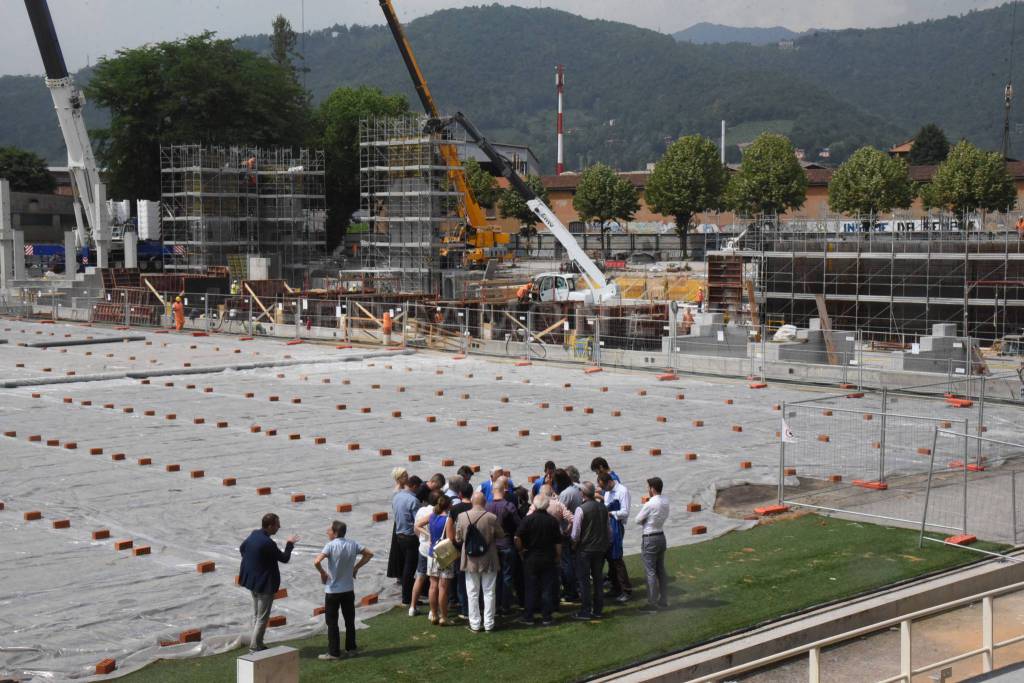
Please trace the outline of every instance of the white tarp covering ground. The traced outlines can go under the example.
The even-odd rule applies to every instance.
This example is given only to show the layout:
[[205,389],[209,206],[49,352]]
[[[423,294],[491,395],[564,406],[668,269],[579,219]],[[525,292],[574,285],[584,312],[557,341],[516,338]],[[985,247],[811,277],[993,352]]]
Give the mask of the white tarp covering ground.
[[[579,367],[516,366],[511,362],[384,350],[344,350],[309,344],[287,346],[279,340],[145,333],[145,341],[43,350],[19,346],[19,342],[114,333],[90,328],[0,321],[0,381],[18,379],[34,385],[0,389],[0,432],[17,432],[0,443],[0,609],[0,674],[37,680],[85,679],[98,661],[113,657],[122,673],[162,657],[189,656],[232,648],[247,629],[252,604],[248,592],[233,585],[239,562],[237,547],[265,512],[278,512],[283,524],[278,540],[294,532],[303,537],[281,575],[289,596],[274,603],[273,614],[287,617],[287,625],[267,632],[270,641],[312,634],[325,627],[312,611],[322,603],[322,588],[311,564],[332,518],[347,521],[349,535],[377,553],[356,581],[357,598],[380,592],[380,604],[356,610],[359,621],[395,603],[396,586],[384,576],[392,521],[372,523],[372,513],[390,510],[390,468],[401,464],[425,479],[437,471],[452,475],[460,464],[480,464],[478,482],[495,463],[511,470],[514,482],[524,484],[549,460],[578,467],[587,479],[591,458],[604,455],[632,492],[633,513],[639,510],[647,476],[662,476],[674,511],[666,530],[670,545],[696,542],[748,524],[711,513],[715,489],[739,482],[774,483],[778,460],[779,415],[771,405],[811,395],[795,388],[748,389],[745,382],[696,380],[658,382],[652,373],[604,372],[586,375]],[[139,371],[178,372],[274,360],[299,365],[168,376],[43,384],[37,382]],[[202,642],[160,647],[186,629],[202,629]],[[114,549],[115,539],[151,547],[145,557]],[[640,537],[632,523],[626,533],[626,552],[638,552]],[[196,564],[214,560],[217,571],[199,575]],[[691,537],[692,526],[706,525],[708,536]],[[96,529],[110,529],[109,539],[91,540]],[[41,511],[42,520],[24,521],[26,511]],[[702,503],[703,512],[686,513],[689,502]],[[54,529],[51,522],[67,518],[71,528]],[[341,503],[352,503],[352,513],[335,513]],[[257,487],[272,487],[271,495],[257,496]]]

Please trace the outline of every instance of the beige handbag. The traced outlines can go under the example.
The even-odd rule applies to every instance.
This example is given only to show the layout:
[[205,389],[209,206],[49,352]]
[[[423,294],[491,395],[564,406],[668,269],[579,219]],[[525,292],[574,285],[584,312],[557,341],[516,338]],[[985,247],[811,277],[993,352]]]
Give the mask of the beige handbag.
[[442,569],[447,569],[458,559],[459,551],[449,539],[445,538],[438,541],[433,550],[435,560]]

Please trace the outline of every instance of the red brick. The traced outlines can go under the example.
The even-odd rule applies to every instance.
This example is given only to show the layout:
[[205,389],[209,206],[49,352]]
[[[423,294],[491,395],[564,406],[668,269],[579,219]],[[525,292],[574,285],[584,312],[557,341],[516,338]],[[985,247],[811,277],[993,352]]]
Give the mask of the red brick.
[[165,415],[165,419],[168,420],[175,420],[176,418],[176,414],[172,413],[170,413]]
[[598,448],[602,446],[602,444],[601,440],[592,440],[589,442],[589,446],[593,448]]
[[285,626],[287,623],[287,618],[283,615],[276,615],[269,618],[268,626],[272,628]]
[[122,408],[122,412],[126,414],[130,414],[134,412],[134,408],[130,406],[127,406]]
[[401,411],[391,411],[391,416],[394,418],[400,418],[403,416],[402,415]]
[[622,414],[621,410],[612,410],[611,412],[611,416],[614,417],[620,417]]
[[360,444],[358,443],[348,443],[347,446],[347,450],[350,451],[356,451],[360,449]]
[[148,457],[142,457],[137,460],[138,465],[143,466],[151,465],[152,463],[152,459]]
[[377,512],[372,514],[372,522],[379,522],[386,521],[389,517],[389,512]]
[[270,495],[272,490],[271,487],[257,487],[256,492],[257,495],[260,496]]
[[560,434],[551,434],[550,436],[550,440],[553,441],[561,441],[561,437],[562,438]]
[[258,433],[262,430],[260,425],[251,425],[250,428],[250,432],[253,433]]
[[63,403],[68,404],[73,403],[73,398],[71,397],[63,397]]
[[732,432],[736,432],[738,433],[743,431],[743,429],[741,425],[732,425],[731,430]]
[[126,456],[124,453],[112,453],[111,456],[112,461],[121,461],[125,460]]
[[528,429],[522,429],[518,430],[518,436],[521,437],[526,437],[530,435],[530,430]]
[[831,410],[823,410],[822,413],[823,416],[833,416],[833,411]]
[[203,478],[205,474],[204,470],[191,470],[190,473],[190,478],[194,479]]
[[17,432],[13,430],[9,430],[4,432],[4,436],[10,438],[15,437],[17,436]]
[[326,444],[326,437],[318,436],[319,437],[314,437],[313,441],[315,445],[322,445]]
[[647,391],[645,389],[641,389],[637,391],[637,395],[641,396],[645,396],[647,395]]
[[538,407],[542,409],[546,409],[550,407],[550,404],[546,402],[542,402],[538,404]]
[[133,540],[119,540],[114,542],[114,547],[116,551],[127,550],[133,548]]
[[254,392],[246,392],[243,396],[247,399],[251,399],[255,396]]
[[147,555],[151,554],[151,550],[150,546],[140,546],[132,548],[132,554],[135,556],[140,556]]
[[701,535],[706,534],[707,530],[705,525],[697,525],[691,528],[691,535]]
[[72,441],[70,442],[65,442],[64,447],[63,445],[64,448],[69,450],[73,450],[77,449],[77,443]]
[[931,449],[926,447],[921,447],[917,449],[917,454],[927,456],[931,455]]
[[424,419],[429,423],[435,423],[437,418],[436,417],[436,416],[429,415]]
[[348,503],[341,504],[336,504],[336,513],[344,513],[351,512],[353,508],[352,504]]
[[110,531],[107,529],[99,529],[91,532],[91,536],[92,540],[104,540],[110,538]]
[[688,452],[684,454],[684,456],[685,460],[690,461],[696,460],[698,458],[698,454],[695,452]]
[[407,456],[408,463],[409,462],[418,462],[421,460],[421,456],[418,454],[411,454]]
[[829,479],[830,482],[834,483],[838,483],[842,481],[842,476],[840,475],[830,475],[828,479]]
[[289,440],[299,440],[301,437],[299,433],[292,433],[288,435]]
[[667,422],[667,418],[666,416],[662,416],[658,415],[660,416],[656,416],[656,421],[660,423],[665,423]]
[[145,410],[144,411],[144,416],[155,416],[155,410],[149,409]]
[[784,471],[784,475],[787,476],[795,476],[797,472],[796,468],[785,468]]
[[476,473],[480,472],[481,468],[481,466],[477,464],[473,464],[469,466],[473,472]]
[[169,464],[165,466],[165,471],[168,472],[176,472],[180,471],[180,465],[178,464]]
[[95,665],[95,675],[104,675],[112,673],[116,668],[116,660],[109,658],[105,658]]
[[71,527],[71,523],[70,519],[60,519],[58,520],[53,520],[52,524],[52,528],[57,529],[65,529]]
[[456,420],[456,426],[459,427],[464,427],[468,426],[468,421],[464,419],[458,419],[460,420]]
[[197,629],[190,629],[180,632],[178,640],[179,643],[200,642],[202,638],[201,630]]
[[628,452],[632,451],[632,445],[630,444],[621,444],[619,448],[620,452]]
[[275,395],[272,395],[267,398],[271,402],[275,402],[279,401],[279,397]]
[[360,412],[364,414],[368,414],[372,412],[372,408],[370,407],[362,407],[361,409],[360,407]]
[[442,459],[441,464],[442,467],[451,467],[455,465],[455,463],[454,459]]
[[228,487],[237,485],[236,478],[232,477],[222,478],[222,485]]
[[60,443],[59,439],[50,439],[46,440],[46,445],[52,447],[56,447],[60,445]]
[[296,503],[305,502],[306,498],[305,494],[298,493],[296,494],[292,494],[290,498],[292,503]]
[[196,568],[197,572],[201,574],[208,573],[215,571],[216,566],[214,561],[207,560],[197,563]]
[[725,399],[724,402],[727,405],[732,405],[734,404],[734,400],[732,399]]
[[652,456],[660,456],[662,453],[662,449],[658,448],[651,448],[648,453]]
[[693,513],[702,511],[702,507],[700,503],[687,503],[687,512]]
[[368,606],[373,605],[378,603],[378,599],[379,597],[377,593],[373,593],[362,597],[359,602],[360,606]]
[[325,613],[325,607],[321,606],[320,606],[313,608],[313,615],[314,617],[322,615]]
[[753,464],[749,461],[741,461],[740,464],[740,468],[743,469],[751,469]]
[[821,442],[826,443],[830,442],[830,436],[826,434],[819,434],[817,438],[817,440]]
[[705,423],[701,420],[695,420],[692,422],[692,426],[696,428],[703,427]]
[[273,428],[264,431],[265,436],[269,437],[273,437],[277,435],[277,430]]
[[346,404],[336,404],[335,408],[339,411],[346,410],[347,407]]
[[572,412],[575,408],[571,405],[566,405],[564,406],[563,407],[563,411],[566,412]]
[[193,423],[197,425],[201,425],[205,423],[205,418],[201,417],[196,417],[193,419]]
[[873,415],[869,413],[867,413],[863,415],[863,420],[868,421],[874,420],[873,419]]
[[105,409],[113,409],[115,406],[115,404],[111,403],[107,403],[103,405],[104,410]]
[[502,403],[509,403],[510,401],[509,397],[504,395],[500,397],[499,401]]

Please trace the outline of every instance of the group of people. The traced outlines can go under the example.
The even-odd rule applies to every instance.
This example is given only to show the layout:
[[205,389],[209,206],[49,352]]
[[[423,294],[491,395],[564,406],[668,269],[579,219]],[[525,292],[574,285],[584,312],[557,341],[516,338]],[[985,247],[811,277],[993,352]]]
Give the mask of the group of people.
[[[430,623],[443,626],[462,616],[471,632],[493,631],[497,617],[512,618],[519,609],[518,624],[534,627],[538,611],[542,625],[550,625],[561,602],[579,605],[572,618],[583,620],[601,619],[604,608],[606,567],[610,598],[623,603],[630,601],[633,588],[623,557],[623,543],[631,511],[630,492],[604,458],[597,457],[589,465],[596,481],[582,481],[575,466],[558,467],[550,460],[528,488],[515,485],[504,468],[496,466],[482,483],[473,485],[474,470],[464,466],[450,479],[437,472],[426,481],[402,468],[392,470],[395,487],[392,502],[394,525],[387,574],[401,583],[401,602],[411,618],[417,615],[421,598],[426,597]],[[356,653],[354,581],[360,569],[375,555],[370,549],[346,537],[346,523],[335,520],[326,529],[327,542],[313,560],[325,592],[324,608],[328,632],[328,650],[319,659],[334,660]],[[264,636],[281,579],[279,563],[288,563],[299,536],[288,536],[283,551],[272,538],[281,527],[279,516],[269,512],[239,547],[242,559],[238,583],[252,593],[253,607],[252,653],[265,649]],[[646,574],[647,600],[640,610],[653,613],[668,607],[664,525],[669,515],[669,503],[662,497],[663,481],[654,476],[646,481],[648,497],[633,521],[642,528],[641,555]],[[345,624],[345,648],[340,647],[339,612]]]
[[[421,597],[426,594],[430,623],[442,626],[452,623],[451,614],[467,619],[470,631],[493,631],[497,616],[512,617],[516,607],[520,608],[519,624],[533,626],[539,611],[542,626],[551,624],[561,602],[580,604],[573,617],[582,621],[602,618],[606,566],[610,598],[625,603],[632,598],[632,585],[623,557],[623,543],[631,509],[630,492],[603,457],[590,462],[596,481],[582,481],[575,466],[560,468],[549,460],[529,488],[516,486],[502,466],[493,467],[488,478],[474,486],[472,469],[464,466],[450,479],[439,473],[425,481],[400,467],[392,471],[395,487],[392,504],[395,519],[387,575],[400,581],[402,604],[410,616],[417,616]],[[647,480],[648,499],[634,519],[642,528],[641,553],[647,579],[647,600],[641,610],[652,613],[668,607],[664,557],[666,542],[663,528],[670,512],[660,477]]]

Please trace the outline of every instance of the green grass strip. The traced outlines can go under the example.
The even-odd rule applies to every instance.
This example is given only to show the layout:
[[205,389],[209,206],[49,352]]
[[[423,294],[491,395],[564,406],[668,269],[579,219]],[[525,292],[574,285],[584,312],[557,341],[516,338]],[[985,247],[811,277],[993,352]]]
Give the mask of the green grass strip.
[[[425,616],[411,618],[397,608],[373,618],[358,633],[359,657],[338,662],[320,662],[315,657],[326,650],[326,635],[284,643],[300,650],[302,682],[347,680],[370,681],[407,681],[442,680],[448,683],[506,677],[539,683],[575,680],[674,651],[816,605],[848,597],[928,573],[976,561],[980,557],[968,550],[927,543],[920,549],[915,531],[808,515],[762,525],[699,544],[670,548],[665,559],[671,582],[670,609],[650,616],[637,611],[644,600],[644,581],[638,555],[627,558],[635,599],[625,607],[610,603],[602,622],[577,622],[570,619],[571,610],[565,606],[552,627],[525,628],[500,621],[494,633],[471,633],[460,625],[443,628],[430,626]],[[235,660],[243,650],[201,658],[160,661],[121,680],[146,683],[215,682],[235,680]],[[989,550],[998,546],[978,544]]]

